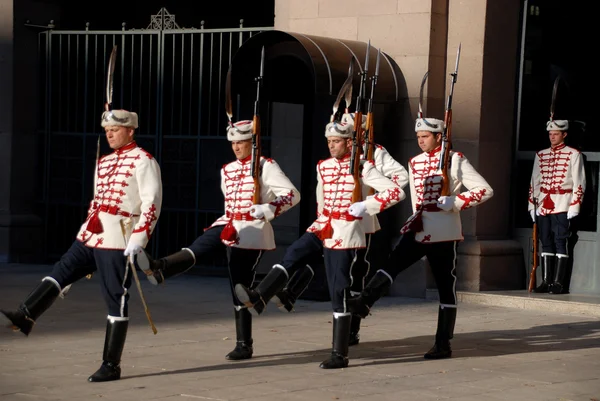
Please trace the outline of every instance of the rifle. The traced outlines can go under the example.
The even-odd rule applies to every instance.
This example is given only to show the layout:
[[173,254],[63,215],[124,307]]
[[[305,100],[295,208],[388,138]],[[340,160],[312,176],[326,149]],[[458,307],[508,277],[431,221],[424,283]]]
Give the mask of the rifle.
[[261,52],[261,59],[259,76],[255,78],[257,85],[257,93],[254,108],[253,126],[252,135],[251,169],[254,182],[253,204],[260,204],[260,149],[261,151],[260,136],[261,129],[259,112],[260,106],[260,92],[262,85],[264,70],[265,49],[263,45]]
[[449,171],[448,170],[450,162],[450,152],[452,147],[451,136],[452,114],[452,103],[454,88],[457,78],[461,47],[460,43],[457,52],[455,67],[454,72],[450,74],[452,78],[450,92],[448,97],[444,119],[444,129],[442,135],[442,145],[440,163],[440,169],[442,172],[443,180],[441,192],[441,196],[449,196],[451,192],[450,185]]
[[529,281],[528,291],[532,292],[536,285],[536,271],[538,267],[538,242],[537,215],[537,198],[533,196],[533,186],[532,189],[532,194],[534,206],[534,221],[532,230],[533,248],[532,252],[533,252],[532,270],[531,271]]
[[361,141],[363,133],[362,124],[363,110],[363,97],[365,90],[369,62],[370,40],[367,46],[365,60],[365,65],[364,69],[361,73],[361,81],[359,89],[359,93],[356,102],[356,107],[352,140],[353,140],[350,163],[350,174],[352,174],[354,179],[354,187],[352,195],[352,202],[355,203],[362,200],[362,187],[360,179],[360,157],[362,149]]
[[[379,49],[377,54],[376,65],[374,74],[371,78],[371,92],[370,97],[368,103],[366,127],[367,131],[365,136],[366,152],[365,160],[374,161],[374,131],[373,104],[374,90],[377,83],[378,75],[379,75],[380,61],[381,50]],[[368,196],[374,195],[375,191],[373,188],[369,188]]]

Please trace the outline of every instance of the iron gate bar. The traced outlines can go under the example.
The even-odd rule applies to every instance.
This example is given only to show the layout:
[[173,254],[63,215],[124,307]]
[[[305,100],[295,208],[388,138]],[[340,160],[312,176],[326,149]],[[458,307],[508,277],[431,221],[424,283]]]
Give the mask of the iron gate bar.
[[[88,23],[83,31],[52,30],[40,33],[38,44],[43,59],[44,103],[39,125],[44,135],[42,202],[45,218],[46,256],[56,256],[65,249],[60,243],[73,240],[73,227],[78,226],[88,207],[90,199],[89,188],[93,175],[88,168],[98,135],[102,134],[95,117],[103,107],[108,52],[116,43],[120,48],[120,71],[115,83],[120,107],[139,111],[142,131],[136,135],[148,150],[152,150],[163,171],[174,176],[164,176],[163,181],[176,195],[163,205],[165,224],[159,224],[153,237],[154,253],[199,232],[222,213],[222,207],[207,197],[202,197],[206,176],[202,174],[204,158],[213,149],[220,150],[213,157],[225,157],[221,142],[225,138],[224,119],[218,114],[221,110],[223,68],[229,66],[238,48],[255,33],[274,29],[266,27],[219,29],[182,29],[164,30],[153,29],[139,30],[90,30]],[[167,46],[173,54],[169,67]],[[185,195],[185,203],[178,202],[178,195]],[[177,229],[174,234],[168,227]]]

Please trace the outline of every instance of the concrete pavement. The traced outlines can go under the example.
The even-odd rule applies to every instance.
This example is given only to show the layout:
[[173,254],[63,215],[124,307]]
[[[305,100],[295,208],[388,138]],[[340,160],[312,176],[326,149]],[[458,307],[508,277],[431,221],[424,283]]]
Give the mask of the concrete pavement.
[[[153,287],[142,278],[145,295],[159,333],[153,336],[134,285],[131,289],[131,322],[122,362],[123,379],[108,383],[88,383],[87,378],[101,363],[106,313],[97,277],[75,284],[65,300],[60,299],[42,316],[29,337],[6,330],[0,331],[0,401],[41,400],[355,400],[457,400],[600,401],[600,318],[586,314],[530,310],[464,302],[460,303],[451,360],[427,361],[421,357],[432,345],[437,321],[437,303],[429,300],[385,297],[374,309],[373,315],[363,321],[360,345],[350,348],[350,367],[340,370],[322,370],[317,366],[330,353],[332,320],[329,303],[300,301],[294,314],[283,314],[271,305],[263,315],[254,319],[254,357],[248,361],[232,362],[223,359],[236,342],[228,279],[187,275],[171,280],[161,287]],[[14,308],[51,268],[46,266],[0,265],[0,308]]]

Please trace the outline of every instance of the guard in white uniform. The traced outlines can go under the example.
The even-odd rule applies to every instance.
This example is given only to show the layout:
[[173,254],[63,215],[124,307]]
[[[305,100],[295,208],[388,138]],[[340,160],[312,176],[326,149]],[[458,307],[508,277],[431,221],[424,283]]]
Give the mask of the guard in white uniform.
[[[462,153],[451,151],[449,174],[451,196],[441,196],[443,177],[439,167],[441,152],[441,140],[444,124],[443,120],[418,118],[416,124],[417,140],[423,153],[411,159],[408,166],[413,213],[401,230],[402,237],[390,256],[387,268],[378,271],[362,292],[360,296],[349,301],[350,309],[361,316],[366,318],[371,307],[388,289],[397,275],[426,255],[437,284],[440,301],[437,333],[434,347],[424,357],[428,359],[446,358],[451,356],[450,340],[453,334],[456,317],[457,302],[455,289],[456,279],[456,242],[463,240],[460,211],[476,206],[488,200],[493,194],[492,189],[483,177],[475,170]],[[461,192],[462,186],[466,187],[467,191]]]
[[569,262],[569,257],[567,247],[567,240],[570,234],[570,220],[576,217],[579,213],[586,187],[586,179],[582,155],[577,149],[567,146],[564,141],[567,135],[569,124],[567,120],[549,120],[547,126],[551,147],[540,151],[535,155],[529,193],[529,204],[528,209],[534,222],[537,222],[542,245],[541,264],[543,281],[534,291],[540,293],[549,292],[555,294],[563,294],[564,282]]
[[153,284],[158,284],[168,278],[182,273],[188,270],[215,248],[226,246],[230,283],[233,298],[237,339],[235,349],[225,356],[230,360],[251,359],[253,352],[252,325],[252,316],[244,305],[235,295],[233,289],[237,283],[250,287],[254,280],[255,270],[264,251],[272,250],[276,247],[271,220],[288,210],[300,201],[300,194],[273,159],[261,157],[260,164],[260,204],[253,204],[255,188],[251,167],[251,144],[253,121],[243,120],[228,127],[227,136],[237,160],[223,166],[221,170],[221,189],[224,196],[224,214],[187,248],[158,260],[153,260],[146,254],[140,255],[137,262]]
[[131,272],[125,257],[140,253],[148,242],[159,217],[162,203],[162,185],[159,165],[151,154],[137,145],[133,135],[138,125],[138,114],[122,110],[114,110],[103,113],[101,125],[105,128],[107,141],[114,152],[99,159],[96,167],[94,197],[90,204],[87,218],[81,227],[75,241],[52,270],[14,312],[3,312],[11,321],[14,328],[28,335],[37,319],[47,310],[66,287],[96,270],[101,278],[101,287],[108,311],[106,334],[102,364],[99,370],[88,378],[93,382],[116,380],[120,378],[121,370],[119,366],[128,328],[128,290],[131,284]]
[[[350,171],[350,153],[352,145],[352,125],[334,120],[326,126],[325,134],[332,158],[320,162],[317,166],[317,220],[307,229],[322,241],[330,296],[334,313],[333,336],[333,347],[331,357],[319,366],[328,369],[342,368],[348,366],[348,350],[351,316],[346,305],[351,283],[351,273],[358,250],[366,247],[365,229],[362,223],[364,216],[377,214],[405,198],[405,194],[399,187],[376,170],[374,163],[370,161],[363,161],[360,176],[362,185],[374,188],[378,193],[372,197],[363,201],[352,203],[352,193],[355,186],[354,178]],[[284,265],[276,265],[253,291],[242,285],[235,286],[237,295],[249,308],[260,304],[262,308],[270,298],[281,290],[289,278],[290,274]]]
[[[323,243],[312,231],[308,230],[287,248],[284,256],[278,264],[282,266],[288,271],[290,278],[284,288],[270,299],[283,311],[292,312],[296,301],[306,289],[315,275],[311,265],[323,256]],[[361,221],[366,235],[366,246],[358,250],[356,259],[351,272],[351,288],[350,292],[353,296],[360,294],[365,284],[365,279],[369,272],[371,264],[371,258],[370,247],[372,234],[381,229],[376,215],[364,215]],[[408,184],[408,173],[405,168],[392,157],[384,147],[376,144],[374,151],[374,158],[375,168],[386,177],[391,180],[402,189]],[[349,347],[358,344],[360,338],[359,333],[361,320],[360,316],[353,315],[351,325]],[[342,115],[341,121],[347,125],[347,129],[354,129],[354,112]],[[261,302],[254,305],[254,309],[259,315],[263,311],[266,305]],[[368,196],[370,188],[363,186],[363,200]],[[364,159],[366,148],[363,144],[363,152],[360,156]],[[363,130],[366,125],[366,117],[363,115]]]

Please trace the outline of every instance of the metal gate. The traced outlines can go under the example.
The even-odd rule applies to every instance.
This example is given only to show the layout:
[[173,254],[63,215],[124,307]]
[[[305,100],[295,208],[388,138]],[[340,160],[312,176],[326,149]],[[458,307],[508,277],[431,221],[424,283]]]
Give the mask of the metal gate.
[[[153,154],[161,166],[163,185],[163,210],[150,245],[153,255],[164,255],[190,243],[223,212],[223,204],[218,171],[222,165],[232,159],[230,147],[226,143],[226,117],[224,111],[224,79],[233,56],[239,47],[253,35],[273,27],[243,28],[226,29],[180,28],[175,21],[175,16],[162,9],[153,17],[147,29],[125,29],[119,31],[64,31],[52,30],[41,33],[39,39],[40,70],[42,86],[39,100],[40,116],[39,127],[44,139],[41,155],[41,213],[45,220],[46,259],[56,259],[68,248],[85,216],[93,190],[93,175],[97,141],[101,143],[101,154],[109,153],[100,124],[105,98],[105,81],[108,58],[113,46],[118,45],[113,107],[137,111],[141,122],[136,137],[139,144]],[[265,154],[269,148],[269,137],[264,137]]]

